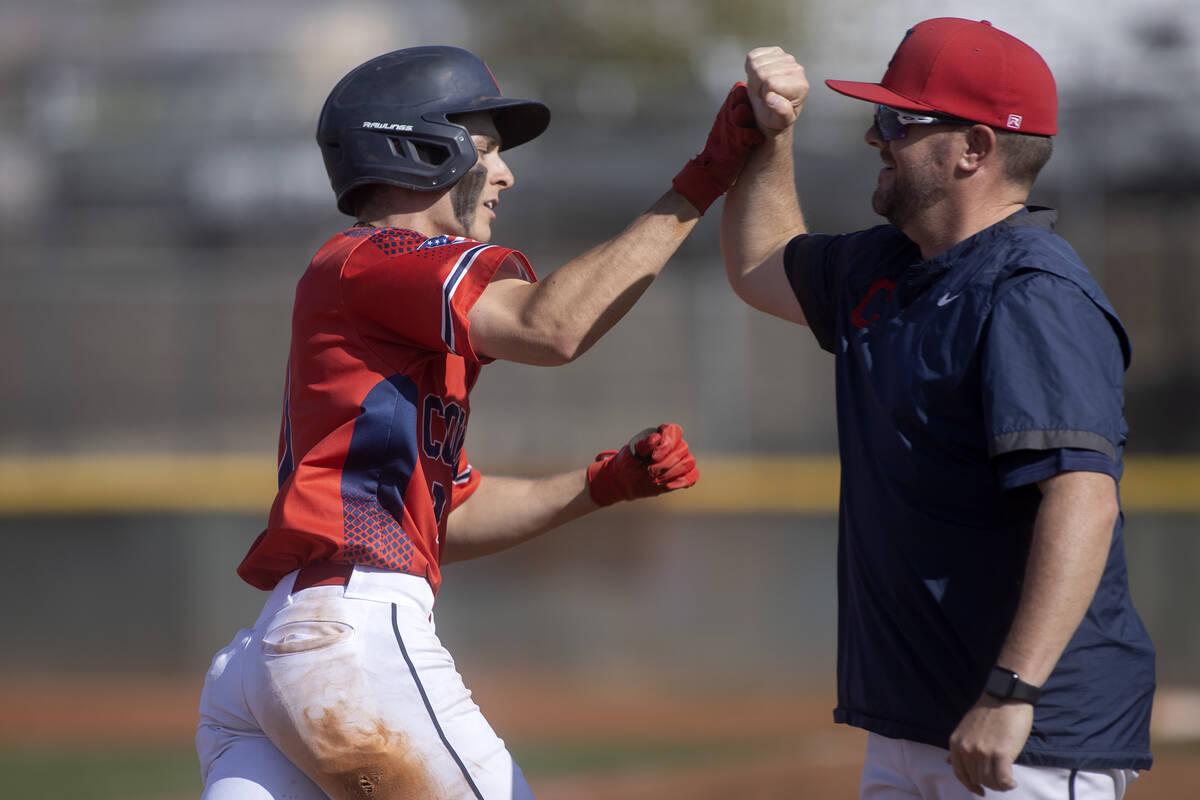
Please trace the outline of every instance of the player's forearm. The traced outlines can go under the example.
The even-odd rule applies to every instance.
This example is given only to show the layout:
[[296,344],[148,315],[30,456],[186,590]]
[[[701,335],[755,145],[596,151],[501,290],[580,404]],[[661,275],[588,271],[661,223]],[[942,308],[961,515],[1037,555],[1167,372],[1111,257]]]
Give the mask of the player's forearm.
[[1018,611],[997,661],[999,665],[1018,673],[1024,681],[1040,686],[1047,679],[1090,605],[1103,572],[1111,545],[1113,527],[1118,513],[1115,484],[1110,476],[1091,472],[1066,472],[1042,482],[1043,497],[1036,520]]
[[721,221],[721,247],[728,278],[735,291],[739,290],[744,281],[775,252],[794,236],[807,232],[795,185],[793,155],[793,127],[788,128],[766,140],[750,157],[740,178],[726,196]]
[[698,222],[699,214],[686,200],[674,191],[669,191],[618,235],[566,263],[538,284],[533,285],[524,312],[531,324],[540,323],[552,339],[554,351],[564,363],[573,360],[588,350],[629,311],[650,285]]
[[597,509],[588,492],[586,471],[582,469],[539,479],[526,479],[497,476],[485,476],[472,496],[452,512],[447,521],[446,537],[441,563],[468,560],[499,552],[522,543]]
[[568,363],[584,353],[631,309],[698,222],[699,214],[689,202],[672,189],[662,196],[654,205],[617,236],[569,261],[539,282],[531,284],[516,280],[496,281],[486,288],[470,313],[472,343],[478,355],[522,363],[547,366]]

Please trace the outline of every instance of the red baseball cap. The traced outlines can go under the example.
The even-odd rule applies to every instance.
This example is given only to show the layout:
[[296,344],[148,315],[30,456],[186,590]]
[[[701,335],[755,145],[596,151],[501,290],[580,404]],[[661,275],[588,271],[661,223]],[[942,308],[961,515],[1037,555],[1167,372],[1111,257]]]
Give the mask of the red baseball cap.
[[990,22],[951,18],[935,18],[918,23],[906,33],[880,83],[829,80],[825,83],[834,90],[851,97],[902,109],[941,113],[1007,130],[1049,136],[1057,134],[1057,99],[1055,82],[1048,66],[1037,52],[1020,40],[993,27]]

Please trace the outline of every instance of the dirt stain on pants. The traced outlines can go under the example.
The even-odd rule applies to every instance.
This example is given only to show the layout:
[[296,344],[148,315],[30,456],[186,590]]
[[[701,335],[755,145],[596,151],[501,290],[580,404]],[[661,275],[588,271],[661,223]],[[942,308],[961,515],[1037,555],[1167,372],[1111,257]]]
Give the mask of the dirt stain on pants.
[[333,800],[433,800],[452,797],[426,763],[420,753],[410,746],[405,735],[388,729],[379,720],[370,725],[347,724],[335,710],[324,709],[320,717],[315,719],[306,714],[310,735],[304,743],[308,756],[300,766]]

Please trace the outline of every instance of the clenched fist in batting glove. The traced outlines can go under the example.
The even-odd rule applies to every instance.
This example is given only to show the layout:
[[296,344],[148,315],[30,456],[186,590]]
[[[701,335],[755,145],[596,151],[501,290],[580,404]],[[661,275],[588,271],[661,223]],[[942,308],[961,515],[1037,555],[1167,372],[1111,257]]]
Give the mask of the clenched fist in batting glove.
[[616,502],[654,496],[670,491],[692,486],[699,479],[696,463],[678,425],[669,423],[641,432],[618,451],[606,451],[599,454],[587,472],[589,492],[593,501],[599,506],[606,506]]
[[731,187],[739,174],[750,151],[762,143],[764,138],[756,126],[754,110],[751,106],[745,83],[739,82],[733,86],[717,115],[702,151],[687,163],[673,180],[674,189],[685,197],[701,214],[721,195]]

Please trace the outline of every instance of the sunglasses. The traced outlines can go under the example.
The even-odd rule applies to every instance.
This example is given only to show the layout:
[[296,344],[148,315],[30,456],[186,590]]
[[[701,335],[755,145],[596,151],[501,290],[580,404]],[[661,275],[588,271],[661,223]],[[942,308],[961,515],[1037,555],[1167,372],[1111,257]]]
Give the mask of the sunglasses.
[[897,109],[877,103],[874,119],[874,123],[884,141],[891,141],[906,138],[908,125],[921,125],[946,124],[971,125],[975,123],[957,117],[924,115]]

